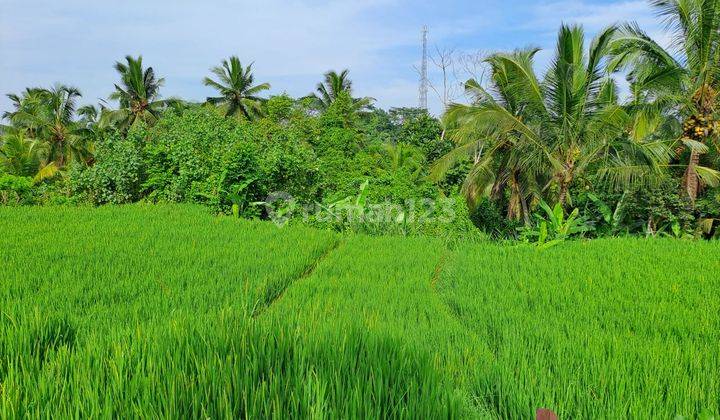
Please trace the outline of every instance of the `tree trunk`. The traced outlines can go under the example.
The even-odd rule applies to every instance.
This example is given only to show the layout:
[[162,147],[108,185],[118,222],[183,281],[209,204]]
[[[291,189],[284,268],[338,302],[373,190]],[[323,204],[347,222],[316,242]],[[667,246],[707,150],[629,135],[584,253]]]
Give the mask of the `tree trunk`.
[[570,185],[572,180],[571,175],[564,175],[560,182],[560,186],[558,200],[559,204],[564,208],[566,203]]
[[652,216],[649,216],[646,231],[646,236],[654,236],[655,233],[654,226],[652,218]]
[[561,180],[560,189],[558,200],[559,204],[564,208],[567,195],[567,191],[568,189],[567,185],[568,184]]
[[63,168],[65,164],[65,159],[64,140],[61,139],[57,142],[59,143],[58,148],[58,154],[57,158],[58,166],[59,168]]
[[523,217],[524,222],[526,226],[530,226],[531,222],[530,217],[528,205],[527,201],[524,196],[521,196],[521,202]]
[[687,168],[684,175],[683,180],[683,187],[691,201],[694,205],[697,196],[699,185],[699,181],[697,173],[694,168],[699,165],[700,155],[696,150],[691,150],[690,160]]
[[513,172],[509,181],[510,183],[511,192],[508,204],[507,218],[511,220],[520,220],[521,214],[522,198],[518,182],[517,181],[515,172]]
[[565,171],[559,175],[560,181],[558,202],[564,209],[566,204],[569,188],[573,180],[574,174],[574,161],[571,161],[565,164]]

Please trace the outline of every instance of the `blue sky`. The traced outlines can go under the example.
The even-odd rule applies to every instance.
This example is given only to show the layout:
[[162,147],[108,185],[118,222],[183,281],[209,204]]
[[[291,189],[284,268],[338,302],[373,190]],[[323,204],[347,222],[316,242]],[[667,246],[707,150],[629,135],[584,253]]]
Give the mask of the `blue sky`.
[[[418,74],[414,68],[420,62],[420,29],[424,23],[430,27],[429,48],[451,49],[460,54],[506,50],[529,45],[545,48],[538,57],[538,68],[546,66],[551,56],[555,34],[561,22],[583,24],[590,35],[608,24],[624,21],[636,21],[653,35],[662,36],[657,19],[645,0],[558,0],[553,2],[501,0],[468,1],[348,0],[344,1],[292,0],[235,1],[225,0],[125,0],[103,1],[53,0],[0,0],[0,112],[11,107],[4,94],[19,91],[28,86],[46,86],[60,82],[78,87],[84,93],[83,103],[95,103],[109,94],[117,77],[111,65],[128,54],[142,54],[146,63],[167,80],[161,94],[199,100],[213,93],[200,82],[211,67],[230,55],[238,55],[243,62],[255,61],[256,80],[271,82],[273,92],[300,96],[309,93],[327,70],[349,68],[356,95],[374,97],[381,107],[416,106],[418,101]],[[436,113],[442,108],[440,98],[431,90],[429,97],[430,107]],[[439,87],[440,73],[431,65],[431,80]],[[457,79],[466,77],[458,64]]]

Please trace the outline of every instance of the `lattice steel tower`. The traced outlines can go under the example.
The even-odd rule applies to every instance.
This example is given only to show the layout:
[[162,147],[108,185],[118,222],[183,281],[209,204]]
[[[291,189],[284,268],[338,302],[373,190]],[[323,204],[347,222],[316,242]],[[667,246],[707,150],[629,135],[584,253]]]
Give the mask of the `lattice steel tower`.
[[428,74],[427,76],[428,68],[427,43],[428,28],[426,24],[422,29],[422,59],[420,76],[419,97],[419,108],[427,110],[428,79]]

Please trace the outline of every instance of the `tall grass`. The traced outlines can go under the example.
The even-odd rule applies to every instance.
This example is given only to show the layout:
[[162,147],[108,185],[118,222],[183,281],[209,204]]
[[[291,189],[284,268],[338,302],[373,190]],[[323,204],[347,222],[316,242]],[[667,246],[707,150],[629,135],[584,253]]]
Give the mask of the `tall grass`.
[[563,417],[664,418],[720,412],[720,246],[716,243],[621,239],[568,243],[547,250],[486,244],[458,244],[449,251],[440,240],[421,238],[380,238],[345,236],[299,227],[276,228],[273,224],[212,217],[199,208],[179,206],[129,206],[94,209],[0,208],[0,418],[34,417],[385,418],[531,417],[538,407],[552,408]]
[[72,341],[57,338],[66,331],[41,318],[25,318],[18,331],[3,331],[3,353],[9,364],[5,367],[0,417],[46,417],[51,416],[89,418],[105,417],[220,418],[350,418],[382,417],[417,418],[457,417],[461,407],[457,397],[443,387],[441,374],[434,369],[430,357],[391,337],[372,335],[364,331],[300,332],[281,324],[260,326],[248,322],[246,317],[226,311],[211,317],[196,318],[186,315],[163,322],[139,325],[134,331],[123,334],[114,330],[104,337],[78,331],[78,338],[84,334],[87,339]]
[[454,254],[438,287],[443,297],[458,319],[488,344],[496,359],[490,370],[479,376],[475,391],[498,416],[508,418],[526,417],[540,406],[552,408],[562,417],[591,418],[672,418],[678,415],[692,417],[705,413],[720,413],[720,243],[685,242],[670,240],[610,239],[572,243],[540,252],[533,249],[489,246],[467,246]]
[[466,392],[466,385],[474,375],[477,368],[491,363],[491,356],[485,343],[479,340],[476,334],[466,328],[454,317],[433,289],[433,285],[438,279],[446,253],[440,240],[423,238],[383,238],[355,236],[348,238],[316,268],[312,276],[295,283],[265,316],[292,324],[302,331],[340,330],[347,329],[364,330],[374,335],[395,337],[418,352],[431,354],[435,368],[444,374],[444,386],[462,401],[464,416],[483,416],[487,414],[483,405]]
[[302,331],[264,319],[262,326],[251,317],[279,297],[286,287],[311,271],[320,257],[337,245],[333,234],[302,228],[278,230],[275,225],[213,218],[192,207],[131,207],[94,209],[0,209],[0,262],[3,268],[0,291],[0,417],[100,417],[227,418],[348,417],[457,418],[461,404],[456,394],[444,386],[442,373],[435,369],[431,356],[390,336],[346,329]]

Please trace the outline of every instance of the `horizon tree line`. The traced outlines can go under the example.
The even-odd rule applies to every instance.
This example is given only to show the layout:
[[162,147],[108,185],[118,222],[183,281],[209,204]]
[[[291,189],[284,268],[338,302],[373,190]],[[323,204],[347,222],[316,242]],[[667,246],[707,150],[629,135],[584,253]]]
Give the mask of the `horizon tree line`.
[[[529,223],[532,210],[543,200],[554,201],[566,208],[573,206],[572,185],[592,179],[619,189],[651,184],[666,175],[681,177],[683,193],[693,204],[704,187],[720,185],[717,109],[720,72],[720,0],[651,0],[651,4],[665,24],[674,48],[668,51],[635,24],[613,25],[599,32],[588,44],[582,26],[561,25],[558,35],[554,57],[548,71],[538,74],[534,61],[538,48],[527,48],[491,54],[483,60],[489,76],[486,82],[470,79],[464,85],[469,104],[450,103],[442,117],[445,140],[454,142],[455,148],[432,164],[431,177],[438,181],[462,158],[473,162],[461,188],[471,206],[482,197],[504,203],[507,218]],[[136,123],[154,125],[165,110],[184,104],[177,98],[162,99],[159,92],[165,80],[143,64],[142,56],[127,56],[113,65],[120,79],[107,99],[118,103],[114,109],[105,99],[98,106],[76,106],[81,95],[79,89],[59,84],[49,88],[28,88],[19,95],[9,94],[14,109],[2,115],[11,125],[2,126],[0,156],[7,171],[42,180],[53,176],[73,160],[92,165],[94,133],[110,128],[125,132]],[[244,66],[237,56],[230,56],[201,81],[218,92],[204,103],[216,107],[228,118],[241,118],[250,121],[262,116],[263,93],[271,89],[270,83],[256,83],[252,63]],[[353,95],[348,70],[327,72],[312,94],[305,96],[321,114],[343,93]],[[630,99],[621,102],[613,75],[624,71],[630,86]],[[373,98],[352,98],[353,113],[371,108]]]

